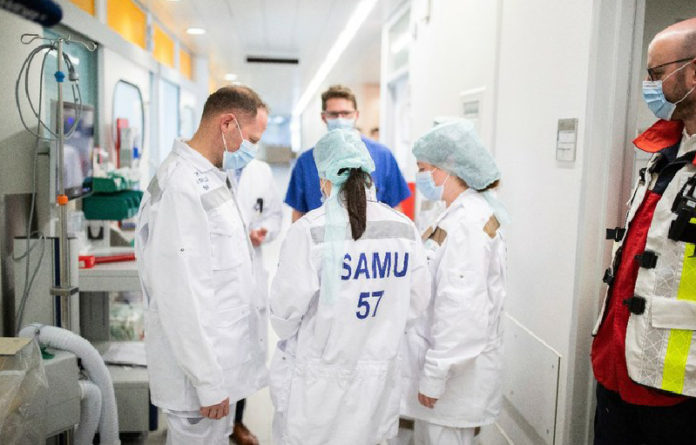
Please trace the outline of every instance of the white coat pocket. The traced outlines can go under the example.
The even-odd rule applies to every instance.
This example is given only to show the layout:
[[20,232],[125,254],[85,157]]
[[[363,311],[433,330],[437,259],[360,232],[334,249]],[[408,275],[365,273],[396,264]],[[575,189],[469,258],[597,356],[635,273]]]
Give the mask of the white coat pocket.
[[243,225],[236,215],[232,213],[225,207],[221,207],[210,213],[211,266],[213,275],[213,286],[215,290],[215,299],[211,304],[217,311],[228,310],[247,305],[250,297],[250,290],[254,285],[254,279]]
[[225,270],[232,269],[242,263],[244,257],[242,255],[247,254],[245,235],[244,229],[243,225],[227,212],[222,212],[222,209],[218,209],[210,215],[211,229],[211,257],[213,270]]
[[212,247],[211,254],[212,270],[225,270],[234,269],[242,263],[242,259],[240,256],[240,247],[236,241],[236,238],[227,234],[211,233],[211,241]]
[[225,370],[235,370],[239,369],[249,362],[251,357],[250,316],[250,312],[248,307],[239,307],[235,308],[222,310],[212,314],[212,326],[210,326],[214,346],[213,350],[218,351],[218,360],[221,367]]

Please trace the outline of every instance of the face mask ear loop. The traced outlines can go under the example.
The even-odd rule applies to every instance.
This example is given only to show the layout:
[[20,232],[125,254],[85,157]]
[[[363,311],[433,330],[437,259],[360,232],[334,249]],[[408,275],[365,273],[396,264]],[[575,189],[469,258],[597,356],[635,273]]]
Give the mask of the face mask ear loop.
[[451,175],[448,172],[446,179],[445,179],[440,187],[443,187],[443,191],[446,183]]
[[695,90],[696,90],[696,86],[695,86],[690,90],[678,101],[674,103],[675,106],[682,102],[683,101]]
[[223,142],[224,150],[227,152],[229,152],[226,142],[226,139],[223,132],[221,132],[221,134]]
[[240,134],[240,137],[243,141],[244,139],[243,135],[241,129],[241,128],[238,121],[235,116],[235,123],[237,127]]
[[[671,73],[663,79],[660,81],[662,86],[663,84],[664,86],[664,81],[665,81],[674,75],[678,72],[690,65],[692,63],[696,63],[696,59],[692,60],[692,61],[685,64]],[[680,100],[676,101],[673,105],[677,105],[683,101],[695,90],[696,90],[696,86],[695,85],[692,89],[687,92]],[[663,95],[664,93],[664,88],[663,90]]]

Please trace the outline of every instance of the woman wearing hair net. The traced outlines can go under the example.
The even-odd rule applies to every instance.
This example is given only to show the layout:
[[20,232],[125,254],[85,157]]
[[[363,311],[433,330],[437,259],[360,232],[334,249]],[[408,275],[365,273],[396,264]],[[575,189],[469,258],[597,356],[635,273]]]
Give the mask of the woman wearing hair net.
[[413,152],[418,162],[417,188],[428,200],[443,200],[448,208],[423,235],[429,267],[432,277],[432,300],[428,309],[407,333],[408,365],[407,387],[402,402],[402,414],[415,419],[414,434],[416,445],[467,445],[473,443],[476,427],[493,423],[499,412],[501,399],[502,335],[501,317],[506,290],[506,245],[500,230],[501,224],[507,222],[507,214],[491,190],[497,185],[500,175],[493,158],[480,142],[471,123],[462,119],[437,126],[416,141]]
[[364,144],[354,130],[332,130],[316,144],[314,155],[320,178],[322,192],[327,198],[321,207],[307,214],[291,226],[282,247],[278,269],[271,288],[270,313],[271,323],[280,340],[271,367],[271,393],[275,409],[273,431],[275,444],[336,445],[376,444],[397,434],[399,409],[401,368],[397,359],[408,320],[414,320],[428,306],[430,299],[430,280],[423,247],[415,226],[404,215],[377,201],[370,174],[374,169],[374,164]]

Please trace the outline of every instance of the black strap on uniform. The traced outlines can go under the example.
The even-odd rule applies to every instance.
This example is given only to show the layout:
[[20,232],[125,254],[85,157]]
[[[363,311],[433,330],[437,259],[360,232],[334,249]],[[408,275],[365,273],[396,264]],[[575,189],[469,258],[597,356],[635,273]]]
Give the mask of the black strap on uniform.
[[648,173],[652,174],[656,172],[661,172],[669,163],[670,165],[670,160],[668,156],[663,153],[658,152],[655,156],[654,160],[651,164],[648,169],[647,168]]
[[[672,212],[676,213],[677,217],[670,225],[668,236],[671,240],[692,243],[696,243],[696,225],[691,223],[691,219],[696,217],[696,174],[693,174],[687,181],[678,193],[672,205]],[[692,161],[696,152],[690,152],[682,158],[686,158],[689,154]]]
[[613,240],[617,242],[620,242],[623,238],[625,236],[626,230],[625,228],[616,227],[612,229],[607,227],[606,231],[606,239],[609,240]]
[[637,295],[633,295],[635,296],[623,300],[623,305],[627,306],[630,312],[636,315],[640,315],[645,312],[646,300],[645,298]]
[[635,256],[635,259],[639,264],[641,268],[651,269],[656,267],[658,256],[655,252],[647,250],[640,254]]
[[696,216],[696,199],[686,196],[680,198],[680,202],[676,210],[677,218],[671,223],[668,235],[671,240],[690,243],[696,243],[696,227],[691,223],[691,219]]
[[612,285],[614,281],[614,275],[613,277],[611,268],[607,268],[605,271],[602,281],[609,286],[613,286]]

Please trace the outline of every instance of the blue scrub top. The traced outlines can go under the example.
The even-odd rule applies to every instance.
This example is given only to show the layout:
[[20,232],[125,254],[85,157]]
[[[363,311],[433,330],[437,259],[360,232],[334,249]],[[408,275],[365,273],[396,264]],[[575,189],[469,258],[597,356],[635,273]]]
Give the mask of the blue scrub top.
[[[365,137],[361,136],[375,164],[375,171],[372,176],[377,192],[377,199],[393,208],[412,195],[404,178],[392,153],[386,146]],[[293,169],[286,196],[285,203],[300,212],[306,213],[322,206],[319,176],[313,156],[313,148],[300,155]]]

